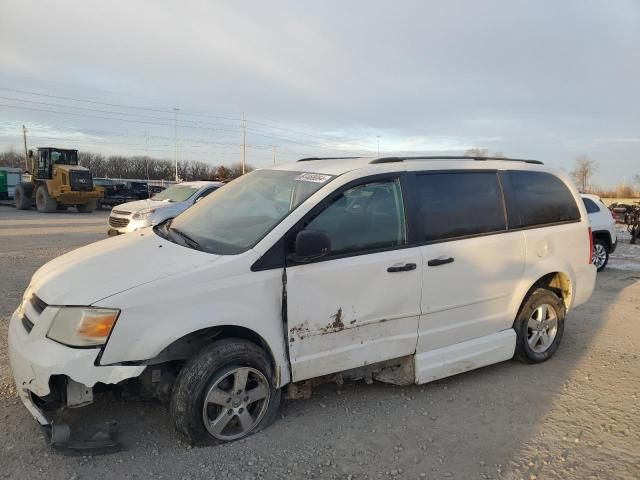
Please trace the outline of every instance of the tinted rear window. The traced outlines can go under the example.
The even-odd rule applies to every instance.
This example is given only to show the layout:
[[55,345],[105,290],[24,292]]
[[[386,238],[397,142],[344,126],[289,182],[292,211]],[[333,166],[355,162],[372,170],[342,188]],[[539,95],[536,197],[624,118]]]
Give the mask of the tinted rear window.
[[580,213],[573,196],[565,184],[557,177],[549,173],[530,171],[510,171],[509,175],[513,192],[520,216],[522,227],[580,220]]
[[502,195],[496,173],[492,172],[463,172],[453,173],[417,174],[417,192],[418,200],[417,211],[421,241],[435,241],[506,230],[506,225]]
[[596,213],[600,211],[600,210],[596,203],[590,199],[586,198],[582,198],[588,213]]

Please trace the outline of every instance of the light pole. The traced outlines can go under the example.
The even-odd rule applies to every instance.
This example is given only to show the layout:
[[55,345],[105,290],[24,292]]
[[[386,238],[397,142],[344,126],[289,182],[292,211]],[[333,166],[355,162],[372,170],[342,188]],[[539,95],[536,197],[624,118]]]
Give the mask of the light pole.
[[241,163],[242,175],[246,174],[245,173],[246,157],[246,122],[245,117],[243,112],[242,117],[242,161]]
[[179,110],[180,109],[174,107],[173,112],[174,110],[174,131],[175,153],[175,180],[177,184],[179,180],[178,175],[178,156],[177,123],[177,114]]
[[377,140],[377,155],[379,158],[380,154],[380,135],[378,135],[376,136]]

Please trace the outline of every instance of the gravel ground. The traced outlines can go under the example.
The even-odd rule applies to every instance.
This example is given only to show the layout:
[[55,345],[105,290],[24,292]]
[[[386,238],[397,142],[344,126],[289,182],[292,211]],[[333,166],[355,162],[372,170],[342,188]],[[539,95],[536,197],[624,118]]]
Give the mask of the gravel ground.
[[0,477],[40,479],[151,478],[197,479],[202,478],[305,478],[376,479],[380,478],[535,479],[640,478],[640,249],[623,240],[606,271],[600,274],[592,301],[569,314],[562,346],[552,361],[534,367],[510,361],[421,386],[399,387],[382,384],[326,385],[316,390],[310,400],[283,401],[278,420],[267,430],[242,441],[217,447],[191,448],[173,431],[166,407],[154,402],[128,401],[106,394],[93,405],[65,414],[73,425],[96,424],[114,420],[125,450],[117,454],[95,457],[64,457],[46,447],[40,429],[17,398],[8,363],[6,339],[9,317],[34,271],[45,262],[69,250],[105,237],[107,212],[80,214],[73,212],[46,215],[0,206],[0,265],[2,293],[0,300]]

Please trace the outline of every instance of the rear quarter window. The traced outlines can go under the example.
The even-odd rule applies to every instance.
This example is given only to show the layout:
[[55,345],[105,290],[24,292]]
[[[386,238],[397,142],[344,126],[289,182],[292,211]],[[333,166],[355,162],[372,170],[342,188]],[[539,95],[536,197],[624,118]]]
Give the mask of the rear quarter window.
[[591,214],[592,213],[596,213],[600,211],[599,207],[598,206],[595,202],[590,199],[586,198],[583,198],[583,203],[584,203],[587,210],[587,213]]
[[521,227],[528,227],[541,225],[576,221],[580,220],[580,212],[571,191],[559,178],[549,173],[532,171],[509,171],[509,177],[511,185],[513,199],[520,217]]

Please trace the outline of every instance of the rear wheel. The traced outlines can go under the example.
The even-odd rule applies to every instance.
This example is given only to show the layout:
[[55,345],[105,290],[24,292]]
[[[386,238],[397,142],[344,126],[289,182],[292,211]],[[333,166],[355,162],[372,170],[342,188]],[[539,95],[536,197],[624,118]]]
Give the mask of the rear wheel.
[[606,266],[608,262],[609,257],[608,248],[605,242],[601,240],[595,240],[592,257],[592,262],[596,267],[598,272],[602,271]]
[[84,204],[80,204],[76,206],[78,212],[83,213],[89,213],[93,212],[96,208],[96,202],[95,200],[91,200]]
[[526,300],[518,315],[514,326],[517,336],[515,357],[526,363],[538,363],[548,360],[557,350],[562,338],[564,329],[565,309],[563,301],[553,292],[542,287],[534,291]]
[[38,211],[42,213],[54,213],[57,209],[57,201],[50,197],[46,185],[40,185],[36,191],[36,206]]
[[243,339],[227,339],[213,343],[186,364],[179,374],[173,389],[171,403],[171,411],[176,429],[186,435],[190,442],[196,444],[208,444],[232,441],[245,437],[266,427],[274,420],[282,394],[275,386],[274,377],[270,359],[264,351],[256,345]]
[[30,193],[22,184],[18,184],[15,189],[14,196],[15,207],[20,210],[28,210],[32,208],[32,203]]

